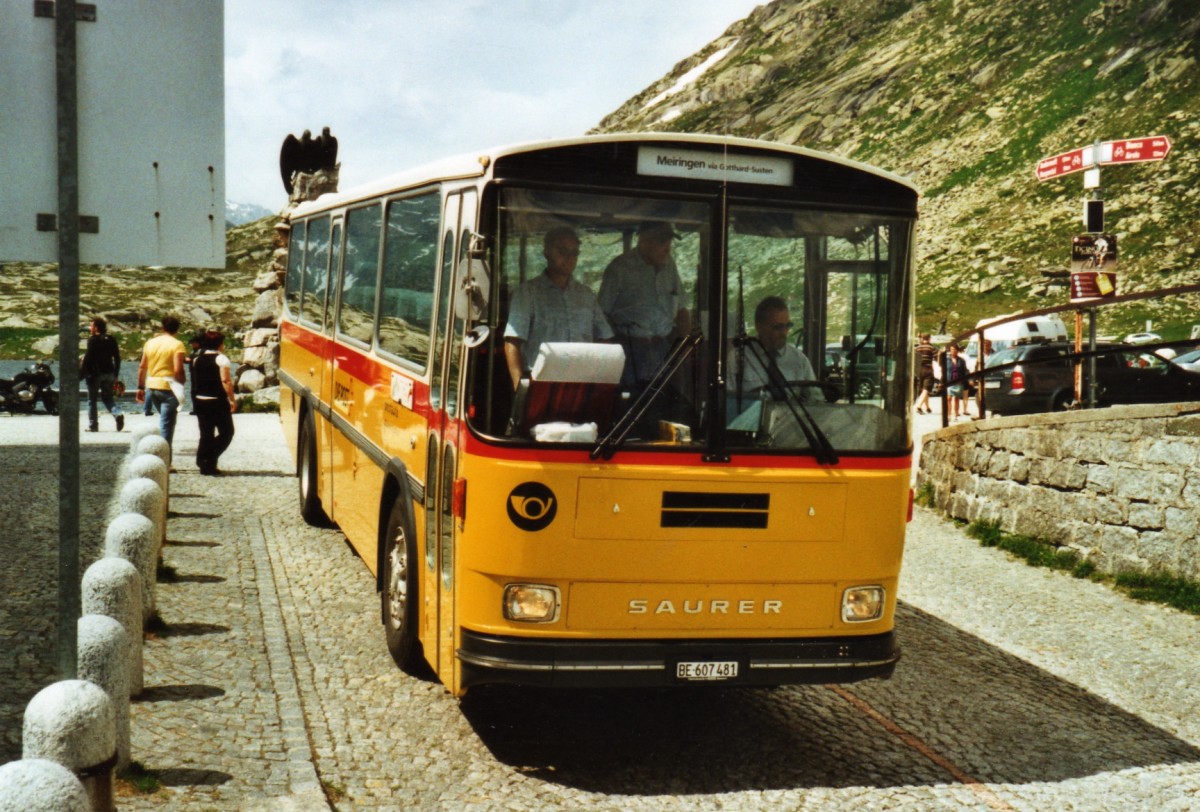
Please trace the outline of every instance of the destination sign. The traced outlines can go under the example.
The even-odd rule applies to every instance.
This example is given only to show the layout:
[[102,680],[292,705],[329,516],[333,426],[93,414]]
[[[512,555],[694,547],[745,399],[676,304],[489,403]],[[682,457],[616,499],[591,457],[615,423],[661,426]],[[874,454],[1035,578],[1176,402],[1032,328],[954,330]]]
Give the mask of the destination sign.
[[695,150],[677,149],[647,146],[639,148],[637,168],[639,174],[643,175],[786,186],[790,186],[793,181],[793,165],[791,160],[786,158],[732,154]]

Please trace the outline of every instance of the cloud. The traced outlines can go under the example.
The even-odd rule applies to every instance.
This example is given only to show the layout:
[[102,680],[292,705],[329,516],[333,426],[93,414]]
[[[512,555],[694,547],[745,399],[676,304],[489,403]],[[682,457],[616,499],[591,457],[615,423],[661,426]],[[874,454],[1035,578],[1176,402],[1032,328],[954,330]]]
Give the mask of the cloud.
[[343,189],[408,166],[476,148],[537,138],[579,135],[753,9],[750,0],[690,0],[685,14],[674,0],[441,0],[408,0],[386,3],[351,0],[335,4],[316,0],[229,0],[226,5],[226,194],[231,200],[280,207],[285,201],[278,169],[278,151],[284,135],[329,125],[339,139]]

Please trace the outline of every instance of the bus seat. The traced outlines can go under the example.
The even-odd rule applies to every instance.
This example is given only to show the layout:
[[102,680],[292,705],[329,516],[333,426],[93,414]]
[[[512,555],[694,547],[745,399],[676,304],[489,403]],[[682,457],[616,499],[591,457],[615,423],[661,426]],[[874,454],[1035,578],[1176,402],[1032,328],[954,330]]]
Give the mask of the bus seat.
[[515,396],[510,433],[528,437],[533,426],[546,422],[595,423],[603,431],[611,424],[625,358],[623,348],[617,344],[557,342],[541,344],[529,377],[520,382]]

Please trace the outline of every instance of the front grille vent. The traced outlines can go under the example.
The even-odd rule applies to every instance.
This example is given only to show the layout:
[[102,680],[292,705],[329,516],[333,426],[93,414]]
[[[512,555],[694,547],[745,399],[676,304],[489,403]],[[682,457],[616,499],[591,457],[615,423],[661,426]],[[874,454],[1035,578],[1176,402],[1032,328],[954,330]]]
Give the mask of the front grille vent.
[[661,527],[666,528],[719,528],[766,529],[768,522],[770,495],[763,493],[720,493],[663,491],[662,498]]

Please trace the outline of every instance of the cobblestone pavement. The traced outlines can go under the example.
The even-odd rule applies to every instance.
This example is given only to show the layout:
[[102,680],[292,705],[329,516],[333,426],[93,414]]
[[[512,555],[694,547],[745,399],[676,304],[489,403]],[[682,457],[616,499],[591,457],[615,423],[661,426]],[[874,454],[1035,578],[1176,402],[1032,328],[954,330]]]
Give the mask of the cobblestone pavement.
[[121,809],[246,810],[540,809],[1023,810],[1200,809],[1200,659],[1195,652],[1200,619],[1122,598],[1101,586],[1026,567],[966,538],[956,526],[918,508],[908,537],[898,624],[906,656],[891,681],[764,690],[566,692],[478,689],[458,703],[434,682],[400,674],[384,648],[372,578],[336,530],[308,528],[298,517],[292,466],[274,416],[245,414],[222,465],[229,477],[200,478],[189,458],[195,442],[194,420],[181,418],[166,559],[179,577],[159,585],[158,602],[168,630],[146,646],[146,695],[133,706],[133,757],[162,774],[164,787],[156,795],[120,798]]

